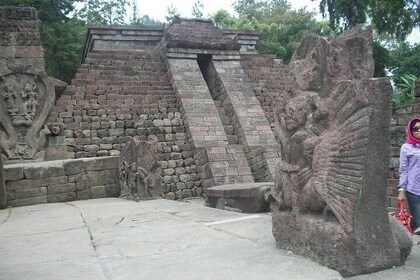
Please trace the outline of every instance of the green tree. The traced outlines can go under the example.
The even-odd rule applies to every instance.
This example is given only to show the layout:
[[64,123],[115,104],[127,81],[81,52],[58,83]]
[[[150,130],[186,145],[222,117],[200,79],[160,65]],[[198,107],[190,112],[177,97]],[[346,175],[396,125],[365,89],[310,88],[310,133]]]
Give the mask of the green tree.
[[320,11],[325,18],[328,14],[330,25],[333,29],[340,29],[345,30],[359,23],[365,23],[369,17],[378,34],[387,33],[395,37],[399,40],[404,40],[410,33],[414,27],[420,27],[420,1],[416,0],[320,0]]
[[415,82],[416,80],[420,80],[420,77],[410,74],[406,75],[404,75],[400,77],[401,82],[396,85],[396,90],[394,90],[393,95],[393,105],[395,106],[399,106],[409,104],[413,102],[415,98],[414,96],[415,86]]
[[193,17],[198,19],[203,17],[203,13],[202,10],[204,7],[204,6],[200,0],[196,0],[194,3],[192,10],[192,15]]
[[178,10],[171,4],[171,5],[167,7],[167,15],[165,17],[167,23],[171,23],[176,17],[180,17],[180,14]]
[[414,27],[420,27],[420,0],[369,0],[369,8],[368,12],[376,29],[380,34],[385,33],[393,35],[398,39],[403,40],[409,35]]
[[412,93],[414,85],[413,80],[420,78],[420,64],[417,62],[420,61],[420,44],[411,45],[405,42],[398,42],[389,47],[389,60],[387,64],[387,67],[394,86],[393,99],[393,105],[397,106],[409,104],[414,101],[414,97]]
[[402,42],[390,48],[390,61],[388,65],[389,70],[392,75],[392,78],[395,84],[398,84],[402,82],[401,79],[402,76],[411,74],[415,76],[420,77],[420,63],[419,65],[420,58],[420,43],[414,44],[416,45],[411,45],[405,42]]
[[297,10],[293,10],[288,2],[284,0],[274,0],[263,2],[258,2],[251,0],[236,1],[234,6],[239,15],[238,19],[225,11],[219,11],[212,17],[217,27],[229,29],[237,29],[256,30],[260,31],[260,36],[256,48],[259,53],[267,53],[276,54],[277,57],[281,58],[287,63],[290,59],[295,49],[300,43],[303,37],[310,33],[315,33],[324,35],[333,32],[326,23],[316,21],[313,13],[308,12],[304,9]]
[[126,0],[83,0],[84,4],[82,8],[76,12],[76,16],[83,20],[88,24],[125,24],[125,19],[127,15],[127,8],[131,4]]
[[43,43],[45,54],[45,64],[46,72],[50,75],[66,82],[69,83],[77,71],[77,69],[80,65],[80,60],[86,29],[84,22],[75,18],[71,18],[61,22],[56,22],[46,25],[43,29],[44,36]]
[[357,24],[366,22],[366,18],[367,2],[370,0],[345,0],[347,1],[339,0],[320,0],[320,10],[323,17],[326,17],[328,11],[330,28],[335,29],[339,28],[344,30],[356,25]]
[[161,26],[164,24],[157,19],[151,18],[147,15],[143,15],[145,16],[140,16],[138,19],[138,24],[135,25],[140,25],[157,26]]

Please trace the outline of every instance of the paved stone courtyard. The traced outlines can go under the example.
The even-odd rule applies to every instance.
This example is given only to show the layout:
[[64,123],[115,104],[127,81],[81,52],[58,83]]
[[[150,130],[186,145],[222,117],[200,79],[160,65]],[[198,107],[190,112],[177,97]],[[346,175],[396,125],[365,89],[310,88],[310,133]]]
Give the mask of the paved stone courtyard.
[[[44,204],[0,210],[0,279],[161,279],[337,279],[342,279],[339,273],[319,265],[307,259],[277,248],[271,231],[271,217],[269,213],[245,214],[204,207],[204,200],[196,199],[180,202],[159,199],[137,202],[114,198],[107,198],[82,201]],[[362,275],[350,279],[414,279],[420,274],[420,253],[419,246],[414,246],[412,254],[405,266],[368,275]]]

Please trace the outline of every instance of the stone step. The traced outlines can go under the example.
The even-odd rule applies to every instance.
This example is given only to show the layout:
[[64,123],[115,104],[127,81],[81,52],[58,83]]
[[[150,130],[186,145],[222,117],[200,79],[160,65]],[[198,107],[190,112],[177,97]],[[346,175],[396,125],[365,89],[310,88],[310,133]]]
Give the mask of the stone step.
[[207,196],[206,201],[206,206],[231,211],[249,213],[269,212],[269,203],[265,200],[266,193],[268,193],[275,184],[272,182],[265,182],[263,183],[254,183],[232,184],[211,187],[206,189]]

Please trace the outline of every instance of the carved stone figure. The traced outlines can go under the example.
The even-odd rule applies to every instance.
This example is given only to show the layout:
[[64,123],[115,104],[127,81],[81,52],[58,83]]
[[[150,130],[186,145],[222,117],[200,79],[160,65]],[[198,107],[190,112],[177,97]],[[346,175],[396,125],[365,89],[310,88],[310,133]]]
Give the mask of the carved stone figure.
[[[281,144],[283,157],[272,194],[273,233],[279,247],[310,257],[324,265],[337,270],[345,276],[371,272],[403,264],[411,249],[412,243],[405,229],[390,219],[385,206],[385,193],[387,182],[387,157],[389,153],[389,131],[391,108],[391,85],[387,79],[372,79],[371,50],[371,30],[364,26],[360,26],[335,38],[324,38],[311,35],[304,40],[291,61],[291,67],[295,84],[290,91],[280,93],[275,110],[277,136]],[[359,61],[364,60],[365,66],[358,70],[356,64],[348,64],[352,60]]]
[[16,97],[17,97],[12,86],[8,84],[7,83],[4,87],[4,91],[2,92],[2,96],[6,103],[6,107],[9,113],[13,114],[11,113],[18,111],[14,108],[16,107],[15,102],[16,104]]
[[24,88],[24,89],[21,94],[23,100],[25,100],[23,104],[23,115],[24,113],[26,119],[28,119],[32,120],[35,115],[38,104],[39,105],[37,101],[37,95],[38,95],[37,91],[37,87],[35,83],[31,84],[27,83]]
[[131,139],[124,147],[121,151],[119,164],[121,192],[120,196],[125,198],[137,200],[151,198],[160,196],[163,190],[161,184],[161,179],[158,161],[157,160],[157,146],[158,144],[156,136],[149,136],[148,141],[142,141],[135,138]]
[[41,148],[45,146],[46,140],[46,135],[51,134],[45,123],[46,119],[55,101],[55,92],[53,82],[42,72],[25,70],[25,67],[17,67],[0,72],[0,109],[0,143],[7,160],[34,160],[42,158]]

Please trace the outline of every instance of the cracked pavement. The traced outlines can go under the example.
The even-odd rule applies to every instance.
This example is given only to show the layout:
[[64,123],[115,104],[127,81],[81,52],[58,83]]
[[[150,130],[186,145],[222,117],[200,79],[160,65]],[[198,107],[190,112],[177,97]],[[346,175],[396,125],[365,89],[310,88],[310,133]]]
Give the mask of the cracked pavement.
[[[277,248],[271,230],[271,215],[266,213],[245,214],[204,207],[203,199],[192,199],[185,202],[180,202],[160,199],[136,202],[115,198],[106,198],[64,203],[43,204],[0,210],[0,279],[96,279],[100,280],[131,279],[263,279],[343,279],[338,272],[326,268],[300,256]],[[419,276],[419,268],[406,266],[394,270],[404,269]],[[419,246],[415,246],[416,255],[406,262],[418,262],[420,255]],[[377,279],[387,279],[386,274]],[[360,277],[354,279],[376,279]]]

